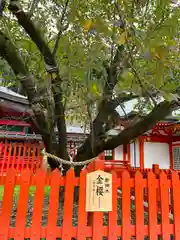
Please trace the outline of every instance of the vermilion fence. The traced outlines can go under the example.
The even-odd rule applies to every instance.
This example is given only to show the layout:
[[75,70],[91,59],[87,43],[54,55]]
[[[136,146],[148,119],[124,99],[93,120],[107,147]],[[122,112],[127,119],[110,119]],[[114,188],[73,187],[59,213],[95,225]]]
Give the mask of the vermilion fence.
[[29,169],[32,171],[34,171],[40,167],[42,160],[42,158],[41,151],[43,147],[42,144],[35,142],[36,143],[28,142],[18,142],[5,140],[0,142],[0,173],[7,172],[9,168],[13,168],[20,172],[24,169]]
[[[40,169],[34,176],[30,170],[23,171],[19,176],[14,169],[10,169],[6,176],[0,176],[0,183],[4,188],[4,193],[1,201],[0,214],[0,239],[5,240],[12,238],[15,240],[22,240],[26,239],[37,240],[41,239],[52,240],[56,239],[69,240],[74,239],[83,240],[87,239],[100,240],[104,239],[113,240],[121,239],[125,240],[132,239],[143,240],[148,239],[152,240],[159,239],[167,240],[172,239],[180,240],[180,209],[179,205],[180,199],[180,182],[179,175],[174,171],[168,178],[166,173],[162,172],[157,176],[150,170],[146,176],[137,171],[133,177],[125,170],[119,178],[116,173],[112,171],[113,181],[113,211],[108,213],[96,212],[90,215],[85,210],[86,188],[86,175],[89,170],[83,170],[79,178],[75,177],[73,169],[70,169],[65,177],[60,176],[59,172],[55,171],[49,175]],[[34,194],[30,195],[30,186],[34,186],[36,190]],[[14,194],[15,187],[20,186],[20,190],[19,194]],[[143,199],[146,191],[147,199]],[[73,194],[79,192],[78,197]],[[60,192],[64,192],[64,197]],[[145,207],[144,201],[147,201]]]
[[[43,144],[39,142],[21,142],[10,140],[6,140],[2,141],[1,139],[0,144],[0,174],[5,173],[11,168],[15,168],[17,172],[20,172],[25,169],[29,169],[33,172],[40,168],[42,162],[42,158],[41,151],[43,148]],[[118,172],[120,172],[126,168],[129,168],[129,163],[126,161],[109,160],[105,160],[105,169],[109,171],[114,170]],[[104,154],[101,155],[103,161],[105,158]]]

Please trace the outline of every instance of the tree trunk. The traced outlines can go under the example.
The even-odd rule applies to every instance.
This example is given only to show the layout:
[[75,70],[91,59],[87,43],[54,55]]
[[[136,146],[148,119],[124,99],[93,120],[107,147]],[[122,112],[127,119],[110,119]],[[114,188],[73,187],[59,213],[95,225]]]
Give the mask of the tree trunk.
[[8,7],[11,12],[15,15],[18,20],[19,24],[23,27],[26,32],[38,48],[44,59],[45,64],[47,73],[51,81],[52,93],[54,100],[55,109],[54,110],[54,121],[51,125],[57,125],[58,133],[58,139],[59,147],[57,151],[58,156],[62,158],[67,160],[69,159],[67,149],[66,125],[65,118],[65,113],[63,103],[63,93],[61,85],[62,84],[62,80],[59,73],[59,70],[55,57],[52,52],[48,45],[48,44],[42,36],[39,30],[33,22],[29,15],[23,11],[20,5],[17,1],[13,0],[11,0],[9,5]]

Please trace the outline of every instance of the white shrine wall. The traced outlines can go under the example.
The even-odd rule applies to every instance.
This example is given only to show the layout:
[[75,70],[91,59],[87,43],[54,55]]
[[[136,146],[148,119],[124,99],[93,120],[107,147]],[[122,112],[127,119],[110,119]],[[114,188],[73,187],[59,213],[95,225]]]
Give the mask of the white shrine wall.
[[139,140],[135,141],[135,142],[130,144],[130,163],[131,167],[140,167],[140,161],[139,146]]
[[[152,168],[153,163],[154,164],[158,164],[160,168],[165,169],[169,169],[170,167],[170,158],[169,145],[168,143],[148,142],[144,142],[144,168]],[[130,146],[130,163],[131,167],[140,167],[140,156],[139,145],[139,141],[138,139],[135,143],[131,143]],[[114,150],[114,160],[128,160],[128,154],[126,154],[126,159],[123,159],[123,145],[119,146]]]
[[170,160],[169,145],[170,144],[166,143],[148,142],[144,142],[144,168],[152,168],[153,163],[154,164],[158,164],[161,169],[169,169],[170,167]]
[[118,147],[114,149],[114,160],[123,160],[123,145],[119,146]]
[[[131,143],[130,146],[130,163],[132,167],[140,167],[139,152],[139,142],[138,139],[135,143]],[[114,149],[114,160],[124,160],[128,160],[128,152],[127,154],[123,154],[123,145],[121,145]],[[125,156],[125,159],[124,158]]]

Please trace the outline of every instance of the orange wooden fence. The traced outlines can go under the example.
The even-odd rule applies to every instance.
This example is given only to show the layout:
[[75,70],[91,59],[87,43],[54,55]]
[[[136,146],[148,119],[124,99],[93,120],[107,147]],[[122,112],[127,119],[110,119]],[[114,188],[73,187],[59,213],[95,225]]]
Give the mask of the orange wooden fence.
[[[19,142],[11,140],[1,140],[0,143],[0,174],[5,173],[11,168],[15,168],[17,172],[21,172],[24,169],[29,169],[33,172],[40,168],[42,162],[42,158],[41,151],[43,148],[43,144],[38,142]],[[104,166],[107,171],[111,171],[114,170],[119,173],[123,171],[125,169],[129,168],[129,163],[126,161],[109,160],[105,160],[105,158],[104,154],[101,154],[101,159],[105,162],[105,166]]]
[[0,173],[7,172],[9,168],[13,168],[20,172],[24,169],[29,169],[32,171],[34,171],[40,167],[42,160],[42,158],[41,151],[43,147],[41,143],[21,142],[21,143],[5,140],[4,141],[0,141]]
[[[128,171],[124,171],[120,177],[117,177],[116,173],[112,171],[113,181],[113,211],[108,213],[96,212],[92,214],[87,214],[85,210],[86,188],[86,175],[89,170],[83,170],[79,178],[75,177],[73,169],[70,169],[65,177],[60,176],[59,172],[55,171],[48,176],[43,170],[38,170],[34,176],[28,168],[19,175],[14,169],[10,169],[5,176],[0,176],[0,185],[4,186],[4,192],[2,200],[0,200],[0,240],[7,240],[12,237],[15,240],[23,240],[28,237],[32,240],[38,240],[41,238],[48,240],[60,239],[65,240],[69,240],[73,239],[83,240],[87,239],[100,240],[104,239],[113,240],[121,239],[125,240],[132,239],[141,240],[148,239],[152,240],[159,239],[167,240],[172,239],[180,240],[180,209],[179,205],[180,199],[180,180],[179,176],[176,172],[172,172],[171,176],[167,177],[166,173],[161,172],[158,178],[152,171],[148,172],[146,177],[141,174],[138,170],[134,176],[129,175]],[[36,187],[35,195],[30,196],[29,189],[30,185]],[[20,193],[13,198],[15,186],[20,186]],[[148,207],[144,208],[144,192],[148,193],[147,194]],[[75,188],[79,193],[78,198],[73,196]],[[61,193],[59,194],[60,188],[64,195],[64,200]],[[51,191],[46,191],[48,185]],[[120,199],[118,192],[122,193]],[[172,209],[168,208],[171,203]],[[132,191],[134,197],[132,199]]]

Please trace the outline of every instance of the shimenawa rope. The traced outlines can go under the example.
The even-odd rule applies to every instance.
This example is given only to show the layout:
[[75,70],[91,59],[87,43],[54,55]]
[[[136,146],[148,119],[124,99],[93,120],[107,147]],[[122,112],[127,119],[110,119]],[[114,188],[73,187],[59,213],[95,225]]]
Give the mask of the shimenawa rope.
[[74,166],[81,166],[86,165],[94,161],[95,159],[96,161],[96,158],[92,158],[84,161],[78,162],[73,162],[72,159],[69,161],[65,160],[54,155],[46,152],[44,148],[41,153],[42,153],[42,155],[47,159],[44,159],[47,163],[47,160],[48,157],[53,159],[59,163],[60,165],[65,164],[69,165],[73,167]]

